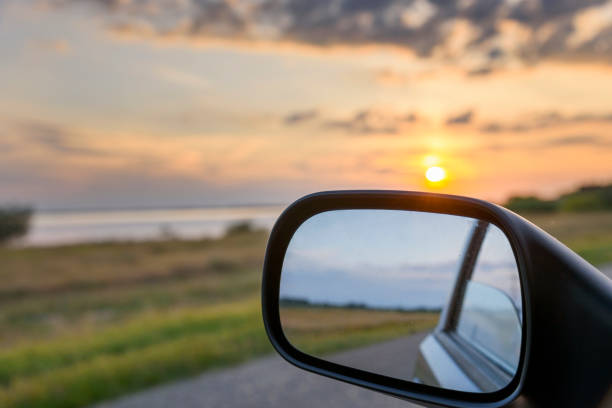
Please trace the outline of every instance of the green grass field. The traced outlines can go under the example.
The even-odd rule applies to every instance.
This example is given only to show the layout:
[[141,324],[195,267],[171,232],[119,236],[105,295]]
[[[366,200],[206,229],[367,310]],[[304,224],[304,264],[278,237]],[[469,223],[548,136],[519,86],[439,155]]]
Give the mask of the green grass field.
[[0,258],[0,407],[79,407],[173,379],[195,374],[211,368],[233,364],[271,351],[261,320],[259,292],[262,260],[268,233],[262,231],[248,231],[216,240],[86,244],[48,248],[0,249]]
[[[216,240],[84,244],[47,248],[0,248],[0,403],[0,407],[79,407],[213,368],[235,364],[272,351],[263,329],[259,303],[261,269],[267,236],[264,231],[244,231]],[[536,215],[527,217],[554,234],[594,264],[612,262],[612,213]],[[313,352],[322,353],[382,340],[404,333],[393,320],[377,320],[382,324],[370,325],[362,314],[350,337],[328,329],[323,342],[305,338],[306,344]],[[313,317],[304,315],[297,321],[308,322]]]

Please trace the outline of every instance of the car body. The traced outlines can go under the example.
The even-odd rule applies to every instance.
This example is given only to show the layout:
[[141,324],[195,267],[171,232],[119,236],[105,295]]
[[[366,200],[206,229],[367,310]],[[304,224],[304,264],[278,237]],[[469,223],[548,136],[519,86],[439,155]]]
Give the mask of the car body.
[[[603,407],[610,403],[612,396],[612,281],[602,273],[545,232],[519,216],[497,205],[480,200],[465,197],[417,192],[385,191],[332,191],[313,194],[300,199],[284,211],[271,232],[265,257],[262,291],[262,304],[265,327],[273,347],[289,362],[301,368],[332,378],[429,406],[466,407]],[[392,209],[458,215],[478,219],[496,226],[505,234],[515,255],[521,287],[521,319],[522,335],[516,373],[504,387],[493,392],[474,392],[443,388],[386,376],[337,364],[302,352],[291,345],[283,333],[279,313],[278,297],[283,260],[291,237],[303,222],[318,213],[341,209]],[[462,374],[471,377],[465,366]],[[427,339],[422,348],[427,352]]]

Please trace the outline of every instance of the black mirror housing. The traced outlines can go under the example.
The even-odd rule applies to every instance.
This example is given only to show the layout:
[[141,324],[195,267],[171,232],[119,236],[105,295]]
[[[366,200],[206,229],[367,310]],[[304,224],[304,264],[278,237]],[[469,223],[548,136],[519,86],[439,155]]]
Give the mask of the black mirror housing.
[[[297,201],[285,210],[276,223],[270,235],[264,264],[262,294],[262,305],[265,328],[273,347],[289,362],[303,369],[332,378],[430,406],[471,407],[499,407],[518,402],[521,406],[596,407],[611,390],[612,376],[612,282],[599,271],[549,235],[521,217],[497,205],[472,198],[417,192],[383,191],[336,191],[312,194]],[[505,388],[489,393],[472,393],[438,388],[388,377],[337,364],[308,355],[294,348],[285,337],[281,328],[279,309],[279,293],[281,269],[288,244],[297,228],[307,219],[322,212],[347,209],[382,209],[407,210],[464,216],[484,220],[498,226],[508,238],[517,261],[522,289],[523,315],[523,335],[518,369],[512,381]]]

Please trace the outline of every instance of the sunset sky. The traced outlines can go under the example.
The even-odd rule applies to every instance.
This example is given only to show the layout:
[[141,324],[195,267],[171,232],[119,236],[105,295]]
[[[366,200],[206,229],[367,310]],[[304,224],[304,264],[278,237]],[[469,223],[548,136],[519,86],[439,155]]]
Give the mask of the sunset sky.
[[[382,1],[242,0],[209,1],[187,0],[1,0],[0,15],[0,201],[30,203],[41,208],[106,208],[289,202],[308,192],[329,189],[366,188],[439,191],[501,201],[515,193],[557,194],[587,183],[603,183],[612,181],[612,1],[461,0],[446,6],[435,0]],[[426,183],[425,172],[430,165],[443,166],[449,178],[436,185]]]

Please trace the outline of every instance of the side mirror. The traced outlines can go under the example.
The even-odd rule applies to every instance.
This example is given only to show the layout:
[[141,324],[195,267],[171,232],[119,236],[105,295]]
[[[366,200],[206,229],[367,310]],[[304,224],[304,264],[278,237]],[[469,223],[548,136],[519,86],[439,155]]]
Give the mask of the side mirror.
[[[289,362],[313,372],[406,399],[439,406],[505,406],[518,397],[535,404],[567,406],[569,400],[542,393],[548,384],[558,390],[559,384],[567,381],[570,393],[574,388],[582,406],[588,406],[576,385],[577,371],[588,369],[586,386],[596,393],[588,396],[596,404],[609,391],[612,370],[598,359],[574,349],[552,356],[559,343],[577,336],[578,326],[602,337],[584,342],[607,350],[606,361],[611,363],[612,349],[603,339],[611,339],[612,323],[609,317],[612,288],[608,279],[549,236],[515,214],[493,204],[468,198],[424,193],[360,191],[318,193],[297,201],[282,214],[271,233],[264,268],[263,291],[263,312],[266,329],[273,346]],[[569,321],[563,312],[575,312],[577,307],[608,318],[597,321]],[[571,304],[586,298],[603,301],[598,305]],[[547,279],[560,279],[553,274],[564,274],[566,283],[546,283]],[[574,283],[590,287],[578,293]],[[538,385],[534,373],[545,373]],[[580,354],[581,361],[574,361],[571,356]],[[572,292],[572,301],[562,297]]]

